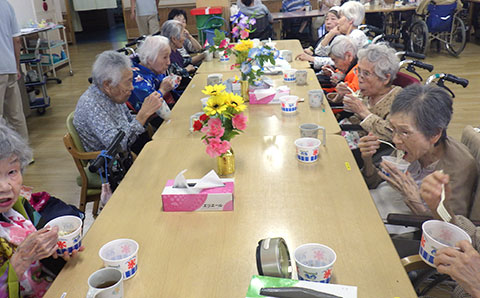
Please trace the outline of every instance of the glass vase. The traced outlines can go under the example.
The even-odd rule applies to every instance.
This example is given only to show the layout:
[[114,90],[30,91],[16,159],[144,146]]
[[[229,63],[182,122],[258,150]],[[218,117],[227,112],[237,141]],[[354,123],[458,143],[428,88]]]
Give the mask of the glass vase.
[[242,80],[240,81],[241,85],[241,95],[244,101],[245,102],[249,102],[249,84],[248,80]]
[[218,174],[222,176],[227,175],[233,174],[235,171],[235,156],[232,148],[230,148],[227,152],[217,157],[217,162]]

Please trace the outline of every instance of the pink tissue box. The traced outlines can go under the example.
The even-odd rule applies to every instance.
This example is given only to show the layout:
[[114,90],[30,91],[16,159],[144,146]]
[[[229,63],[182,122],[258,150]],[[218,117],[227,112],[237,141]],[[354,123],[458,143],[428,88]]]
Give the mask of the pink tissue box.
[[[223,187],[209,188],[200,190],[181,188],[173,188],[174,180],[168,180],[166,185],[162,193],[163,210],[167,212],[184,211],[233,211],[234,179],[225,178],[220,180],[226,185]],[[199,179],[187,179],[187,183],[196,183]]]
[[[250,90],[249,91],[249,103],[252,104],[280,104],[280,98],[283,96],[290,95],[290,89],[286,86],[281,86],[277,88],[262,89]],[[260,91],[264,97],[258,98],[257,95]],[[255,91],[258,90],[256,95]]]

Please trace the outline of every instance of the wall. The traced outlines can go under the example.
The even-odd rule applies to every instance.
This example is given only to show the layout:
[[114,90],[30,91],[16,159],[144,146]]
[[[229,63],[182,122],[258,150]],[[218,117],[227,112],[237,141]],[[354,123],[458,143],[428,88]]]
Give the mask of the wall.
[[51,20],[53,22],[58,22],[62,20],[61,7],[60,1],[64,0],[46,0],[48,6],[48,10],[46,13],[43,9],[42,5],[42,1],[30,0],[6,0],[11,4],[15,11],[17,21],[20,27],[24,27],[33,20],[39,22],[43,19],[47,20]]
[[20,27],[23,27],[32,20],[36,20],[33,4],[32,0],[7,0],[12,6],[14,8],[17,20],[18,23]]

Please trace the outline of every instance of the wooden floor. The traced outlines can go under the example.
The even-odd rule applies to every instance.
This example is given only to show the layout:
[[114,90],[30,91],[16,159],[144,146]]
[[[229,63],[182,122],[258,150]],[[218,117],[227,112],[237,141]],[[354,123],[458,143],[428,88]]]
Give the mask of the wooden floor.
[[[46,191],[70,203],[78,205],[80,189],[75,182],[78,173],[70,156],[67,152],[63,144],[62,138],[66,131],[65,124],[66,117],[74,108],[79,97],[89,85],[87,79],[90,75],[91,67],[96,55],[105,50],[121,48],[123,43],[88,43],[69,47],[75,76],[69,76],[68,69],[63,69],[58,72],[58,76],[63,80],[63,84],[48,83],[48,90],[51,100],[51,106],[43,116],[38,116],[35,112],[27,119],[30,136],[30,143],[34,150],[35,163],[29,166],[24,176],[24,184],[33,187],[35,191]],[[445,51],[440,53],[430,52],[425,62],[435,64],[435,72],[446,72],[467,78],[471,84],[465,89],[460,86],[448,84],[456,95],[454,106],[454,116],[448,133],[459,140],[463,126],[468,124],[475,125],[480,125],[480,46],[469,42],[460,58],[454,58]],[[428,73],[420,72],[425,78]]]

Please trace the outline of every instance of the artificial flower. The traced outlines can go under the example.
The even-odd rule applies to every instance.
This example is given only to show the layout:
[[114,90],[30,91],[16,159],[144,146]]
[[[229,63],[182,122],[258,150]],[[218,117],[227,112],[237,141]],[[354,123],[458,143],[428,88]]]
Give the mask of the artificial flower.
[[253,46],[253,41],[249,40],[242,40],[233,48],[236,50],[241,52],[242,51],[246,51],[252,48]]
[[248,57],[252,59],[253,59],[258,55],[262,53],[261,49],[257,48],[253,48],[249,50]]
[[228,141],[223,141],[219,138],[211,138],[203,142],[207,144],[206,151],[206,153],[212,157],[214,157],[219,156],[225,153],[229,150],[231,145]]
[[242,113],[235,115],[232,119],[232,125],[235,129],[242,130],[246,129],[246,127],[247,117],[242,114],[244,113]]
[[245,39],[249,37],[249,32],[251,32],[247,29],[245,29],[240,32],[240,37],[241,39]]
[[216,114],[221,114],[226,110],[228,106],[226,104],[224,96],[212,96],[207,100],[207,105],[204,109],[207,115],[212,116]]
[[240,70],[242,74],[247,75],[251,72],[252,66],[250,63],[244,62],[243,62],[240,67]]
[[226,48],[228,45],[228,41],[225,39],[221,41],[219,47],[222,48]]
[[242,97],[238,95],[231,93],[230,92],[230,97],[228,103],[228,105],[234,108],[236,112],[243,112],[247,107],[244,103],[244,101]]
[[204,122],[208,120],[209,120],[209,119],[208,115],[204,114],[202,114],[199,118],[200,121]]
[[222,84],[217,85],[217,84],[212,86],[210,85],[205,86],[205,89],[201,92],[207,95],[212,95],[214,96],[220,93],[225,90],[226,86]]
[[223,136],[224,134],[225,129],[222,127],[222,123],[220,119],[218,118],[211,118],[208,122],[207,126],[203,127],[201,131],[207,135],[209,137],[219,138]]
[[198,120],[194,122],[193,127],[194,131],[200,131],[202,129],[203,125],[201,121]]

